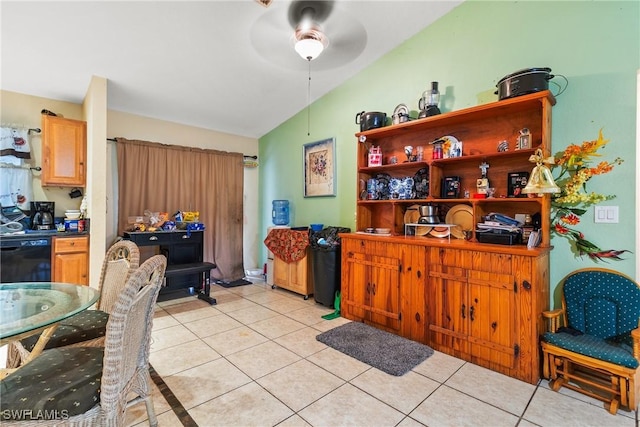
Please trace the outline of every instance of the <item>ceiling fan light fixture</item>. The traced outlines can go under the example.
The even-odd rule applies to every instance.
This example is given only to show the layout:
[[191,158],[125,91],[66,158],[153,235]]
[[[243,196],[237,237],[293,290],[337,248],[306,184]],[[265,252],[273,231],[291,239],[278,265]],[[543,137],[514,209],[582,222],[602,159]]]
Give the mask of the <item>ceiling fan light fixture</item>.
[[294,47],[297,53],[304,59],[310,61],[317,58],[321,54],[324,49],[324,46],[322,42],[316,39],[312,38],[304,38],[297,41],[296,42]]
[[296,29],[294,36],[294,48],[299,55],[304,59],[310,61],[318,57],[328,45],[328,39],[319,27],[316,25],[303,22]]

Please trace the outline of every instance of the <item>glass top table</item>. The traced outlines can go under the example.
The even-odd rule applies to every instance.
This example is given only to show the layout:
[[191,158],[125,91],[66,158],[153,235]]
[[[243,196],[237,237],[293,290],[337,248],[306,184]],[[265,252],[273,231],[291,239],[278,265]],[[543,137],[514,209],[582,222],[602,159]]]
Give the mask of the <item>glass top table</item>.
[[6,283],[0,284],[0,345],[34,334],[88,308],[98,300],[99,291],[91,287],[72,284],[45,282],[23,282],[21,283]]

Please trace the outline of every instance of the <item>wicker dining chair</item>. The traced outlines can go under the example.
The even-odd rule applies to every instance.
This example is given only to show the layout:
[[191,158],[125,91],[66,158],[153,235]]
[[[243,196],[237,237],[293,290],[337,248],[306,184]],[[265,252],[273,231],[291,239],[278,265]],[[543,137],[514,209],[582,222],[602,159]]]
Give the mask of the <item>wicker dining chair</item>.
[[[119,240],[108,249],[103,262],[99,284],[100,296],[96,306],[96,310],[85,310],[61,322],[49,339],[44,349],[67,346],[103,346],[106,324],[113,305],[124,286],[130,274],[138,268],[140,259],[140,251],[136,244],[128,240]],[[35,346],[40,336],[36,335],[8,344],[6,368],[15,368],[29,361],[31,357],[31,352]]]
[[0,412],[3,426],[124,426],[126,409],[133,404],[145,401],[150,426],[158,426],[151,396],[151,380],[149,372],[149,352],[155,305],[166,267],[165,255],[155,255],[143,263],[130,277],[114,305],[108,320],[104,347],[63,347],[46,350],[32,361],[20,368],[0,382]]

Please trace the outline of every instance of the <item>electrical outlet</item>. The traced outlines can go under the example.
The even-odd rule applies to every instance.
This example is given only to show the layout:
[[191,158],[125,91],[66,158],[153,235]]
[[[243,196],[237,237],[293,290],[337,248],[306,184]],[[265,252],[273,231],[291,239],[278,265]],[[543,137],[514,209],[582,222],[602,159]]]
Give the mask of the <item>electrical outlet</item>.
[[619,206],[594,206],[594,222],[599,223],[619,223]]

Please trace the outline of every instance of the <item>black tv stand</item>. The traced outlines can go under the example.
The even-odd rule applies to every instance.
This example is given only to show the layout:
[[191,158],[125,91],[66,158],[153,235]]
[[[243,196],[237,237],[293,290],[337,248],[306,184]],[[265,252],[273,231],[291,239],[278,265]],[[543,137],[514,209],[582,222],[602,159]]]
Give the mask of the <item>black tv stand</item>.
[[203,262],[203,231],[180,231],[132,232],[125,232],[123,237],[132,241],[139,246],[159,246],[159,252],[167,257],[167,265],[165,273],[165,284],[160,291],[159,300],[170,299],[184,296],[186,291],[192,289],[197,298],[205,301],[212,305],[217,303],[216,299],[210,296],[210,271],[217,266],[212,262]]

